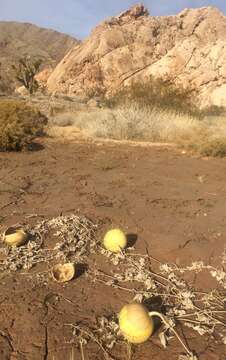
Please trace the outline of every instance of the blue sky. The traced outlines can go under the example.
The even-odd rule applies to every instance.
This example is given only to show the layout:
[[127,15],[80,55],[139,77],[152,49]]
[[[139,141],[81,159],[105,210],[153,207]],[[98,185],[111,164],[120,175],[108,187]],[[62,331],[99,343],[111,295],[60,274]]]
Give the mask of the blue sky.
[[[0,20],[12,20],[26,22],[30,22],[44,27],[51,28],[70,34],[80,39],[86,37],[94,26],[107,17],[116,15],[122,11],[139,2],[132,0],[0,0]],[[226,0],[144,0],[143,2],[148,8],[151,15],[169,15],[177,13],[186,7],[216,6],[226,14]]]

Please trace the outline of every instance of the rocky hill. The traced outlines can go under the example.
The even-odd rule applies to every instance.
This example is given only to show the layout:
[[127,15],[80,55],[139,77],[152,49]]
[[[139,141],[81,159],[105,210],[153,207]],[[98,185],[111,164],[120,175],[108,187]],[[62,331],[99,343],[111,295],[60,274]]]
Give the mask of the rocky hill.
[[119,15],[106,20],[94,29],[89,38],[72,49],[57,66],[49,78],[48,83],[49,92],[67,93],[72,95],[94,94],[101,91],[109,93],[116,90],[121,86],[127,85],[133,80],[148,80],[150,75],[171,80],[176,83],[193,88],[198,99],[203,106],[214,104],[220,106],[226,105],[226,18],[218,9],[211,7],[205,7],[197,9],[187,9],[175,16],[157,17],[150,16],[147,9],[142,5],[138,5]]
[[74,45],[78,43],[78,41],[71,37],[53,30],[46,29],[27,23],[9,22],[0,22],[0,65],[1,63],[0,72],[0,91],[4,91],[7,90],[12,91],[15,86],[14,80],[14,76],[12,72],[12,66],[10,65],[17,63],[18,59],[24,55],[28,54],[29,55],[38,57],[42,59],[44,67],[55,67],[56,65]]

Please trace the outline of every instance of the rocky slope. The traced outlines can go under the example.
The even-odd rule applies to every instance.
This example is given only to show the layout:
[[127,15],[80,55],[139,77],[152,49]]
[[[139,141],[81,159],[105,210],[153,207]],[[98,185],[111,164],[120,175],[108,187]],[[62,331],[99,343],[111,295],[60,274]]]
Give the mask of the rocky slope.
[[178,84],[195,89],[198,98],[203,106],[214,105],[226,105],[226,18],[217,8],[207,7],[196,9],[187,9],[175,16],[157,17],[150,16],[147,10],[143,5],[138,5],[116,17],[108,19],[95,28],[88,39],[74,47],[57,66],[49,78],[48,83],[48,88],[50,92],[84,95],[85,94],[94,94],[104,90],[108,93],[116,90],[120,86],[128,85],[132,80],[148,80],[150,75],[172,80]]
[[39,58],[43,59],[43,66],[48,67],[55,67],[56,65],[74,45],[78,43],[75,39],[67,35],[51,30],[42,28],[28,23],[8,22],[0,22],[0,65],[1,63],[0,72],[0,91],[11,90],[15,87],[14,78],[11,65],[17,62],[19,58],[26,54],[39,57]]

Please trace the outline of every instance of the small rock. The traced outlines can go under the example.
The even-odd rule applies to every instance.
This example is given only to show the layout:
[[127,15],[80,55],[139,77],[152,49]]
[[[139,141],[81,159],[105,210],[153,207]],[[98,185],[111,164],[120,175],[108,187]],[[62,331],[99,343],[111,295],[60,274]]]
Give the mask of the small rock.
[[90,99],[87,103],[88,106],[91,107],[99,107],[99,102],[98,101],[94,99]]

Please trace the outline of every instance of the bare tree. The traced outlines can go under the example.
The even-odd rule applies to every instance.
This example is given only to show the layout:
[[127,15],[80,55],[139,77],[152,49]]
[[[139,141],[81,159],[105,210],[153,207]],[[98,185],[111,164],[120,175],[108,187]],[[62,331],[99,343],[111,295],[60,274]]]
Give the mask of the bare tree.
[[20,59],[18,65],[14,65],[12,66],[15,72],[16,78],[21,84],[23,84],[30,94],[33,94],[38,88],[38,83],[35,77],[39,69],[42,62],[40,59],[33,59],[29,56],[26,56]]

